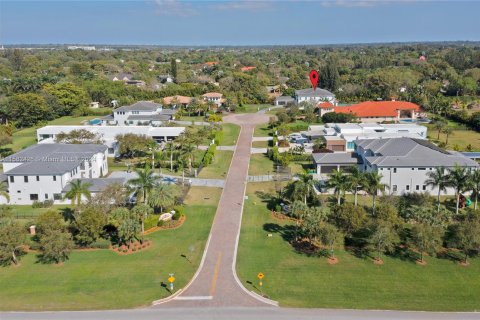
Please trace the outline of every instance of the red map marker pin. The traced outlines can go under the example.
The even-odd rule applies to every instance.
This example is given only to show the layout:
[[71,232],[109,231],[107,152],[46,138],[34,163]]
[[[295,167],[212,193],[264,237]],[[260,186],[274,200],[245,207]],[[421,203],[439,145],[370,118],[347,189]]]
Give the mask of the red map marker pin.
[[310,78],[312,85],[314,89],[315,92],[315,88],[316,89],[319,77],[318,72],[316,70],[312,70],[310,73]]

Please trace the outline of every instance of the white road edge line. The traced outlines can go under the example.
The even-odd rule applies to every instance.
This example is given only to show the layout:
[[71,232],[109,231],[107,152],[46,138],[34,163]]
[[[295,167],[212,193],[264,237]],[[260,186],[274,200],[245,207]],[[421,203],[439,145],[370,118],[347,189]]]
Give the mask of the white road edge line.
[[173,299],[175,300],[212,300],[213,298],[213,296],[178,296]]

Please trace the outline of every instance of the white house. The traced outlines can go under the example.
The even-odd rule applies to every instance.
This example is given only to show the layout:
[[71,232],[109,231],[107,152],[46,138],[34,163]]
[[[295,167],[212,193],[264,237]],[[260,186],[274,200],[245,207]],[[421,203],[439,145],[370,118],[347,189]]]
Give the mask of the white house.
[[60,133],[69,133],[75,130],[87,130],[93,133],[102,139],[104,144],[108,147],[107,156],[118,156],[118,145],[116,139],[117,135],[129,133],[148,136],[158,142],[174,140],[185,131],[185,127],[161,127],[139,126],[72,126],[59,126],[47,126],[37,129],[37,142],[44,144],[50,144],[55,143],[56,136]]
[[212,102],[216,104],[217,106],[221,106],[222,105],[224,101],[223,98],[223,94],[215,92],[210,92],[203,95],[202,96],[205,102]]
[[312,102],[316,103],[321,102],[329,102],[334,105],[337,105],[337,101],[335,95],[331,92],[327,90],[318,88],[317,87],[314,91],[313,87],[308,89],[296,90],[295,93],[295,104],[299,104],[302,102]]
[[120,125],[124,126],[129,125],[140,126],[138,125],[153,126],[160,126],[165,124],[174,119],[175,110],[167,109],[163,109],[163,105],[148,101],[140,101],[130,105],[123,106],[113,110],[113,114],[101,118],[102,122],[102,125]]
[[[409,138],[392,138],[390,139],[360,140],[355,141],[356,148],[356,152],[358,156],[361,170],[366,172],[377,171],[382,175],[382,183],[387,184],[389,193],[401,195],[412,192],[428,192],[434,194],[438,194],[438,188],[434,188],[427,186],[428,172],[433,171],[437,167],[443,167],[448,170],[456,165],[467,167],[474,171],[479,168],[478,163],[470,159],[458,152],[444,150],[425,140]],[[448,188],[446,194],[451,195],[455,194],[454,188]]]
[[[4,175],[8,184],[8,190],[10,197],[10,203],[15,204],[27,205],[37,201],[54,200],[55,204],[68,203],[63,198],[64,190],[73,179],[99,179],[108,173],[107,152],[107,146],[96,144],[37,144],[20,151],[1,160],[3,165]],[[6,203],[6,199],[1,197],[0,202]]]
[[325,125],[310,125],[305,135],[313,139],[321,138],[327,143],[327,148],[333,151],[348,152],[354,151],[355,147],[354,141],[362,139],[380,139],[406,137],[420,139],[427,139],[427,127],[416,124],[400,124],[356,123],[330,123]]

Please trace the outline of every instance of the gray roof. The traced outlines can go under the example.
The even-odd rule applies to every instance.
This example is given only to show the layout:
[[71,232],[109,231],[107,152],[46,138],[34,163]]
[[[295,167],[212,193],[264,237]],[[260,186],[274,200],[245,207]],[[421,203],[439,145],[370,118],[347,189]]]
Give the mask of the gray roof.
[[345,153],[341,152],[343,153],[313,153],[312,156],[315,163],[323,165],[330,164],[340,165],[345,164],[355,164],[359,163],[359,159],[358,159],[356,154],[352,153]]
[[296,90],[295,93],[296,96],[309,97],[334,97],[335,95],[331,92],[327,90],[318,88],[317,87],[314,91],[313,87],[308,89]]
[[161,104],[148,101],[140,101],[130,105],[123,106],[114,110],[115,111],[154,111],[163,106]]
[[62,174],[70,171],[78,166],[83,161],[91,159],[95,154],[105,152],[108,146],[97,144],[36,144],[5,158],[0,161],[4,163],[23,163],[4,174],[11,175],[41,175]]
[[412,138],[392,138],[388,139],[357,140],[356,144],[366,150],[370,150],[374,155],[365,157],[365,160],[372,165],[380,167],[452,167],[456,165],[474,167],[480,167],[477,163],[458,152],[444,150],[433,144],[425,140]]
[[[124,185],[126,181],[126,179],[120,178],[86,178],[84,179],[76,179],[74,180],[79,180],[83,183],[87,183],[91,185],[87,188],[91,192],[99,192],[105,190],[105,188],[109,185],[116,183]],[[62,191],[63,192],[68,192],[71,188],[70,184],[67,184]]]
[[276,97],[276,101],[288,101],[286,102],[294,101],[294,98],[290,96],[278,96],[280,97]]
[[126,73],[117,73],[119,74],[114,74],[109,76],[109,79],[112,80],[115,78],[120,79],[126,78],[130,80],[133,76],[132,74]]

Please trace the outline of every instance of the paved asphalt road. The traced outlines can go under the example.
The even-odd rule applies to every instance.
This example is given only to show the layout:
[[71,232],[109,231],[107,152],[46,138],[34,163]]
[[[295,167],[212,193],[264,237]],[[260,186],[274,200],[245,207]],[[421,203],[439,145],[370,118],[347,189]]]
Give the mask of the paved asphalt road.
[[160,319],[171,320],[238,320],[242,319],[263,320],[309,320],[313,319],[330,320],[409,320],[413,319],[426,320],[469,320],[480,319],[480,313],[440,313],[418,312],[384,311],[335,310],[325,309],[296,309],[274,308],[186,308],[179,309],[174,308],[167,308],[163,309],[136,309],[130,310],[108,311],[64,312],[22,313],[0,313],[0,320],[89,320],[93,319],[104,320],[156,320]]

